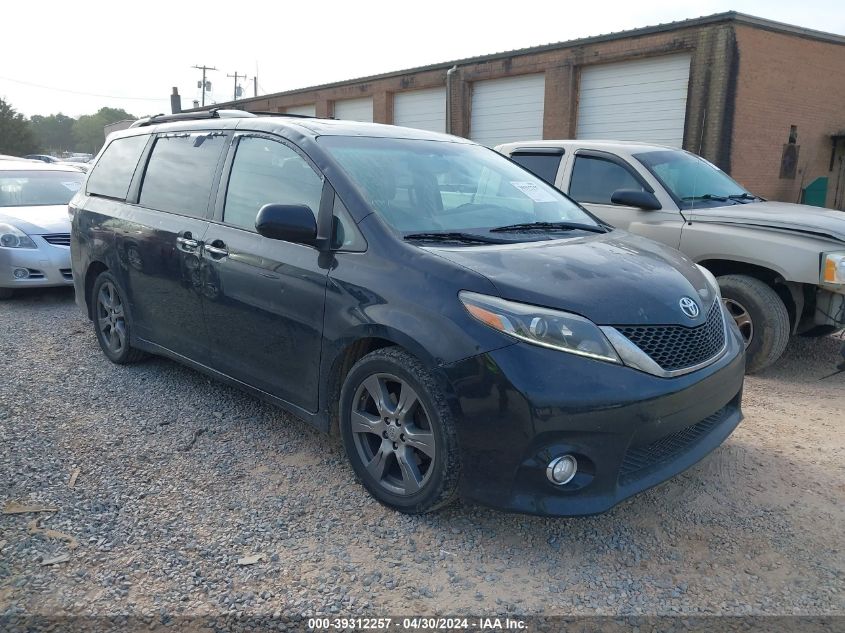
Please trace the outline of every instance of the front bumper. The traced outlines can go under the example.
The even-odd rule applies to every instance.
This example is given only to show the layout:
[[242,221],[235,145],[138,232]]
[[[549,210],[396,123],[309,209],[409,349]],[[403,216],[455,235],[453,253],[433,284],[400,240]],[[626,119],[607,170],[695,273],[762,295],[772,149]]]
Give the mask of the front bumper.
[[[719,446],[742,420],[741,400],[745,363],[743,347],[734,328],[729,328],[727,352],[711,366],[677,378],[659,378],[627,367],[596,361],[523,343],[519,343],[445,367],[445,378],[452,393],[462,453],[462,494],[466,498],[504,510],[552,516],[588,515],[603,512],[625,499],[684,471]],[[578,459],[578,475],[564,486],[555,486],[546,477],[546,466],[555,457],[570,453]]]
[[[37,245],[36,249],[13,248],[0,248],[0,288],[10,288],[45,287],[72,285],[72,278],[69,247],[50,244],[42,237],[38,235],[30,236]],[[24,269],[28,270],[28,277],[21,279],[15,278],[14,273],[15,269]]]

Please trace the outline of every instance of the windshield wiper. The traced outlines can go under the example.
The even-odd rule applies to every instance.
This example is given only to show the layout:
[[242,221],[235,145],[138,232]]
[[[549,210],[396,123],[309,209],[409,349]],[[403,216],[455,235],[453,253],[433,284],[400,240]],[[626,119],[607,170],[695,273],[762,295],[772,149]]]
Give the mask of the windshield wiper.
[[540,230],[556,230],[560,231],[577,230],[582,230],[597,233],[606,233],[607,229],[602,226],[568,222],[550,222],[538,221],[540,222],[519,223],[492,228],[489,232],[514,232]]
[[680,199],[685,201],[704,200],[708,200],[727,201],[732,198],[724,196],[720,196],[707,193],[709,194],[705,194],[696,196],[687,196]]
[[742,192],[744,193],[731,195],[727,196],[732,200],[745,200],[749,201],[758,200],[763,200],[758,196],[754,195],[747,192]]
[[419,233],[412,233],[404,235],[405,240],[431,241],[442,242],[479,243],[485,244],[490,243],[504,243],[504,241],[479,235],[457,232],[421,232]]

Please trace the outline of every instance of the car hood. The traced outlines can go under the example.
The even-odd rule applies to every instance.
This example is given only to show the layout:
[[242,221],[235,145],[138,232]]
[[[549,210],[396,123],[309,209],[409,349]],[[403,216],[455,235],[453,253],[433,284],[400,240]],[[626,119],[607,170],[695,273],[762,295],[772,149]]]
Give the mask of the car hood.
[[67,205],[51,205],[43,206],[0,207],[0,222],[11,224],[26,233],[32,235],[58,233],[70,233],[70,224]]
[[[615,230],[606,234],[577,238],[498,245],[463,247],[427,247],[429,251],[485,276],[496,286],[502,298],[577,313],[601,325],[666,324],[693,326],[703,323],[714,296],[703,274],[689,259],[676,250],[620,230]],[[681,311],[679,303],[682,297],[693,297],[701,309],[698,317],[692,320]]]
[[845,212],[805,205],[770,201],[762,202],[732,205],[728,206],[696,209],[692,211],[685,211],[685,215],[690,219],[701,222],[713,222],[765,227],[814,235],[845,241]]

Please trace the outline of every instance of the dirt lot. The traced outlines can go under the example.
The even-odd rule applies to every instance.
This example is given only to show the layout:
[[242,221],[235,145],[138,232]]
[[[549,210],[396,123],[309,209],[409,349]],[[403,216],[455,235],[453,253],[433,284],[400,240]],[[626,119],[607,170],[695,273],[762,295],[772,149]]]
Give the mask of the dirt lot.
[[548,614],[845,614],[845,374],[823,379],[833,368],[840,342],[831,338],[795,341],[777,367],[747,380],[744,421],[724,446],[688,472],[597,517],[561,520],[509,515],[465,503],[431,516],[407,517],[379,507],[354,480],[338,444],[283,413],[167,360],[155,359],[129,368],[110,365],[99,351],[92,330],[66,291],[27,294],[0,304],[0,506],[10,501],[55,507],[59,511],[0,515],[0,617],[24,614],[145,614],[164,623],[180,615],[240,613],[263,618],[281,614],[543,613]]

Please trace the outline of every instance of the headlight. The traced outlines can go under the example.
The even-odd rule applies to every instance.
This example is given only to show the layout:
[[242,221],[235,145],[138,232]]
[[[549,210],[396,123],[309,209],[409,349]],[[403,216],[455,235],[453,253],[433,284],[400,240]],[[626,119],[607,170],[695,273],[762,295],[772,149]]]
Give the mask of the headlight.
[[831,253],[822,253],[821,278],[822,283],[833,284],[845,284],[845,252],[835,252]]
[[11,248],[27,248],[34,249],[38,247],[29,236],[10,224],[0,223],[0,247]]
[[461,291],[458,296],[468,312],[476,319],[489,326],[515,338],[537,345],[592,358],[621,364],[620,358],[605,336],[595,324],[586,318],[565,312],[509,301],[494,297],[466,291]]

